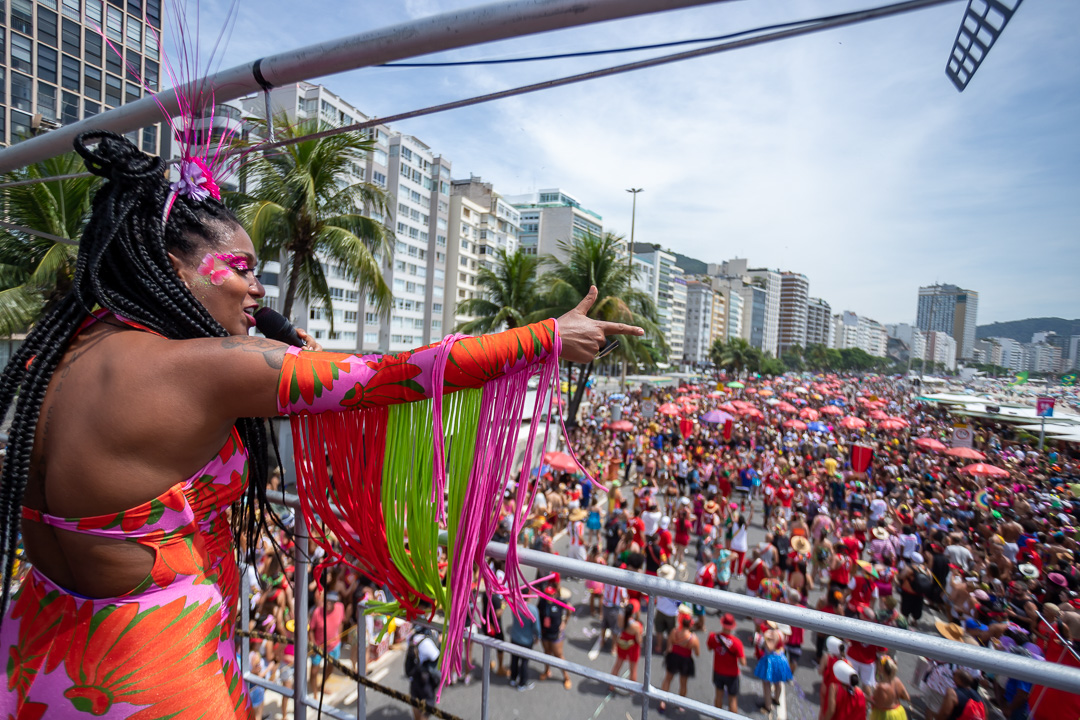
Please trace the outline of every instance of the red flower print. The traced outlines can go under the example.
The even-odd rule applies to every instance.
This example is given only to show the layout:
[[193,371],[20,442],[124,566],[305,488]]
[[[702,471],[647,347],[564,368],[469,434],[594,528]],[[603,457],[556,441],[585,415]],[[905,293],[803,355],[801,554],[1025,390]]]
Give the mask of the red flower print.
[[366,364],[376,373],[364,383],[358,383],[343,396],[341,403],[342,408],[362,408],[408,402],[425,399],[424,389],[415,379],[422,371],[420,367],[409,362],[412,353],[400,353],[402,354],[385,356],[378,361],[371,361]]
[[346,360],[352,356],[346,354],[321,352],[286,355],[283,377],[288,377],[288,382],[282,382],[279,387],[279,406],[288,408],[302,399],[305,405],[309,405],[326,391],[332,388],[334,383],[342,372],[347,372],[352,362]]
[[193,576],[202,575],[206,560],[198,551],[202,544],[198,535],[180,537],[174,540],[162,543],[164,532],[159,530],[139,539],[141,543],[156,549],[156,557],[151,573],[152,581],[159,587],[164,588],[170,585],[177,576]]
[[31,578],[27,578],[11,610],[11,619],[19,622],[18,641],[9,648],[6,669],[8,681],[6,690],[17,694],[19,704],[23,702],[35,677],[40,673],[48,673],[59,665],[66,653],[76,614],[74,599],[68,595],[53,591],[46,594],[43,587]]

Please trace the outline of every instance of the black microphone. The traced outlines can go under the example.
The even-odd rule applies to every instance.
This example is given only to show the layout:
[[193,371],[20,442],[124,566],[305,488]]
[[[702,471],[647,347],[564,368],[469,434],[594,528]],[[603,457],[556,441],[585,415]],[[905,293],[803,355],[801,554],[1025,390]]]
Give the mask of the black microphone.
[[265,337],[298,347],[303,347],[306,343],[301,340],[291,322],[282,315],[271,308],[263,306],[254,313],[257,328]]

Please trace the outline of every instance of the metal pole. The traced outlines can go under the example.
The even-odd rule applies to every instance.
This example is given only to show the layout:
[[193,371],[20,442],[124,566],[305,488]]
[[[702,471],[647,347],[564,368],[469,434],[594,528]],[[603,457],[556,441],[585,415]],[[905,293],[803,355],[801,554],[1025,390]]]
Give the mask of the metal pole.
[[[241,608],[241,628],[245,631],[250,630],[250,589],[246,580],[246,572],[241,572],[240,579],[240,592],[239,592]],[[249,665],[250,647],[250,639],[248,635],[243,635],[241,639],[241,675],[246,674],[250,669]]]
[[[362,611],[362,605],[358,602],[356,606],[357,630],[357,675],[366,676],[366,649],[368,642],[367,637],[366,618]],[[366,718],[366,686],[357,681],[356,718]]]
[[[650,593],[647,608],[647,615],[646,634],[644,651],[645,661],[643,670],[642,685],[643,691],[648,692],[651,688],[651,667],[653,651],[653,633],[656,603],[656,593]],[[649,712],[649,697],[642,696],[642,711],[641,716],[642,720],[648,720]]]
[[[634,244],[636,217],[636,198],[637,194],[644,190],[641,188],[631,188],[626,191],[632,194],[633,199],[632,208],[631,236],[628,248],[628,269],[630,272],[631,284],[633,276],[633,264]],[[627,390],[627,383],[626,379],[628,368],[628,358],[624,358],[622,365],[621,389],[624,394]]]
[[[312,78],[453,49],[582,25],[732,0],[513,0],[452,11],[312,45],[246,63],[210,76],[205,83],[195,79],[194,85],[212,88],[216,104],[263,90],[265,86],[278,87]],[[162,118],[159,102],[172,117],[180,114],[175,89],[170,89],[49,132],[0,151],[0,174],[70,151],[76,135],[94,129],[108,129],[121,134],[160,122]]]
[[294,699],[294,720],[306,720],[307,700],[307,661],[308,649],[307,626],[308,607],[307,588],[309,580],[308,573],[308,532],[303,512],[295,511],[293,560],[295,569],[294,580]]
[[482,649],[483,674],[482,676],[482,693],[481,720],[487,720],[489,716],[490,671],[490,661],[491,647],[483,644]]
[[1039,449],[1040,453],[1042,452],[1044,447],[1045,431],[1045,423],[1046,419],[1044,415],[1041,419],[1040,428],[1039,445]]

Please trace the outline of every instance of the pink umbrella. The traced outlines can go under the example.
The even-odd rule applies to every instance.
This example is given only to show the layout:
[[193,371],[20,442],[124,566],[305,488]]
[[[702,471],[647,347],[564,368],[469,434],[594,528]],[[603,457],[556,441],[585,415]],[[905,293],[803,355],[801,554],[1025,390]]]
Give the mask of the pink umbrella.
[[813,421],[818,420],[820,416],[818,412],[811,408],[803,408],[799,413],[799,417],[804,420]]
[[975,463],[961,468],[961,472],[973,475],[989,477],[1009,477],[1010,473],[1003,469],[990,465],[982,463]]
[[823,415],[839,416],[843,414],[843,411],[838,407],[834,405],[827,405],[822,407],[819,412]]
[[899,423],[906,427],[911,424],[905,419],[901,417],[890,416],[885,418],[885,419],[890,421]]
[[805,430],[807,427],[806,423],[796,419],[790,419],[781,424],[783,427],[792,429],[801,430]]
[[867,425],[866,421],[854,416],[849,416],[843,418],[839,423],[842,428],[849,429],[861,429],[866,427]]
[[560,471],[575,472],[578,468],[572,457],[566,453],[560,452],[548,452],[543,455],[543,462],[549,465],[553,468]]
[[798,410],[792,404],[785,402],[781,401],[774,407],[781,412],[788,413],[794,413]]
[[881,410],[874,410],[869,413],[868,417],[873,420],[884,420],[888,419],[888,415]]
[[986,456],[980,452],[971,448],[963,447],[947,449],[944,454],[954,457],[978,461],[985,460]]
[[613,431],[624,432],[628,432],[634,429],[633,423],[626,420],[620,420],[614,422],[609,425],[609,429]]
[[738,413],[738,408],[732,403],[725,403],[720,405],[719,405],[717,409],[728,413]]
[[788,391],[781,394],[781,397],[788,399],[794,399],[798,397],[794,392],[792,392]]
[[934,438],[922,437],[914,441],[915,445],[925,450],[936,452],[941,452],[946,450],[947,446]]
[[659,406],[658,411],[662,414],[672,416],[676,416],[681,412],[679,407],[673,403],[665,403]]
[[895,432],[893,431],[899,431],[905,428],[907,424],[887,419],[878,422],[877,428],[880,430]]
[[755,408],[751,408],[744,411],[743,416],[745,418],[759,421],[764,420],[764,416],[762,412]]

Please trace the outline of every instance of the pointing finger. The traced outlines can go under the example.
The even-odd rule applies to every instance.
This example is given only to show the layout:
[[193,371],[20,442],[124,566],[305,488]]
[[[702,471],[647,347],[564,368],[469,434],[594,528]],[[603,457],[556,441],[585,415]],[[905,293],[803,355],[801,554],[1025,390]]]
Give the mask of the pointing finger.
[[642,336],[646,333],[642,328],[621,323],[605,322],[601,322],[600,326],[606,336],[615,335],[629,335]]
[[575,309],[583,315],[587,315],[587,314],[596,300],[598,292],[596,286],[591,286],[589,291],[583,299],[579,303]]

